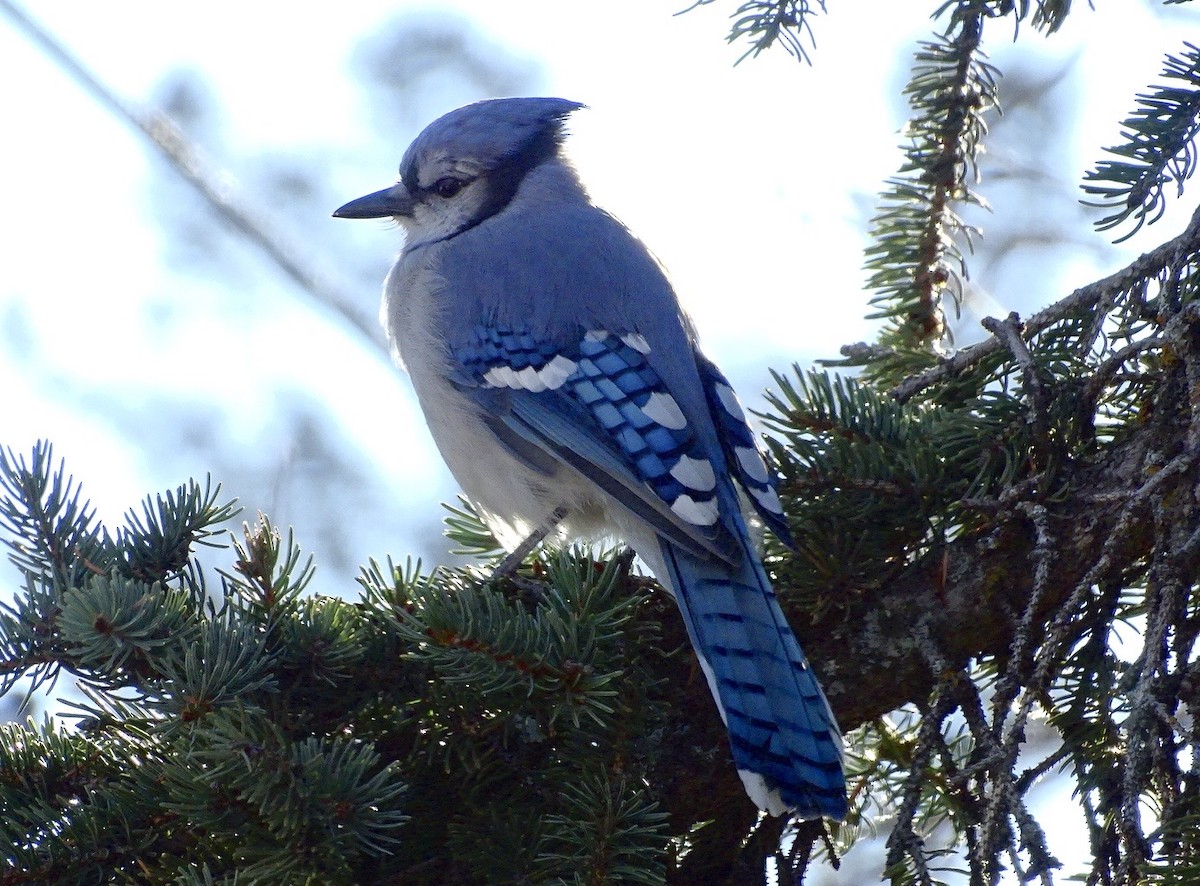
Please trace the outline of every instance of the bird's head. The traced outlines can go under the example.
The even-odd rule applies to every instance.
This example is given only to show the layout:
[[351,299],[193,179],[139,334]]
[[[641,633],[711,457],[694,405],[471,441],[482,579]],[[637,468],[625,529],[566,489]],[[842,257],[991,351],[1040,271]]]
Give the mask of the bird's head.
[[399,181],[391,187],[351,201],[334,212],[336,218],[393,218],[408,231],[410,245],[447,239],[470,228],[504,208],[530,170],[556,154],[564,137],[565,118],[583,105],[568,100],[544,97],[488,99],[451,111],[428,125],[409,147],[401,161]]

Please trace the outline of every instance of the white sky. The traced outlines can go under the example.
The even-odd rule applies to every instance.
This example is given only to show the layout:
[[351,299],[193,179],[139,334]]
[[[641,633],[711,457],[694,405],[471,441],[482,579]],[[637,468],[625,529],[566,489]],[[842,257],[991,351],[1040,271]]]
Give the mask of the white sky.
[[[712,353],[752,400],[769,379],[765,368],[835,355],[840,344],[869,337],[861,274],[864,208],[899,163],[898,59],[911,57],[912,41],[932,31],[925,15],[939,3],[908,0],[831,0],[829,14],[816,19],[815,67],[803,67],[780,51],[731,67],[743,49],[723,43],[734,0],[673,17],[686,1],[610,0],[606,3],[457,1],[435,4],[470,19],[487,38],[535,61],[543,70],[546,92],[589,104],[573,121],[572,152],[596,199],[623,219],[663,260]],[[247,449],[289,445],[257,422],[266,377],[285,377],[328,401],[335,416],[375,459],[382,482],[409,506],[435,511],[449,480],[423,437],[408,452],[395,449],[414,408],[405,381],[297,300],[286,285],[231,318],[227,299],[163,266],[163,246],[144,207],[149,152],[142,142],[91,100],[0,15],[0,197],[6,210],[0,214],[0,323],[22,322],[28,349],[0,355],[0,442],[23,452],[39,437],[51,438],[104,516],[114,517],[145,494],[205,474],[210,465],[150,464],[138,441],[116,437],[103,412],[56,394],[86,381],[101,388],[135,383],[223,398],[242,419],[236,426]],[[33,14],[121,97],[145,101],[168,70],[191,67],[211,81],[232,151],[324,139],[349,147],[362,137],[365,107],[349,61],[353,45],[402,12],[436,5],[370,0],[331,5],[219,0],[199,6],[137,1],[60,0],[37,4]],[[1079,6],[1062,34],[1047,38],[1024,30],[1017,50],[1080,57],[1086,90],[1073,163],[1080,174],[1095,162],[1139,92],[1160,73],[1162,53],[1186,39],[1179,16],[1164,23],[1134,3],[1096,2],[1097,12]],[[1061,271],[1064,294],[1178,231],[1183,223],[1167,218],[1100,267],[1076,258]],[[191,319],[187,341],[145,341],[144,312],[166,293]],[[389,184],[404,145],[396,144],[393,160],[346,183],[348,199]],[[385,255],[398,250],[398,233],[362,223],[360,234]],[[1002,70],[1010,53],[1011,25],[993,26],[988,50]],[[229,349],[197,378],[186,362],[219,340]],[[24,371],[34,352],[52,355],[53,376],[34,378]],[[402,542],[370,538],[360,557],[405,552]],[[1019,303],[1018,293],[992,291],[999,312]],[[997,214],[1019,214],[1020,207],[995,206]],[[312,258],[322,265],[321,243],[312,243]]]

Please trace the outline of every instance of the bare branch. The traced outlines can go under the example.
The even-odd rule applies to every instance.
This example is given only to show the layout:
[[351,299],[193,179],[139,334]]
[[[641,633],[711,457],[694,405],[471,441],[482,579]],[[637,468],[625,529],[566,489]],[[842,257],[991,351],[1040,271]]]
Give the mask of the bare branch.
[[[1071,314],[1091,308],[1114,294],[1128,291],[1140,281],[1157,275],[1178,262],[1183,256],[1200,250],[1200,207],[1198,207],[1185,230],[1178,236],[1143,255],[1126,267],[1107,277],[1078,289],[1058,302],[1034,314],[1024,324],[1026,336],[1031,337]],[[988,339],[959,351],[934,367],[910,377],[891,390],[892,395],[901,402],[905,402],[932,385],[959,373],[1003,349],[1005,341],[995,335]]]

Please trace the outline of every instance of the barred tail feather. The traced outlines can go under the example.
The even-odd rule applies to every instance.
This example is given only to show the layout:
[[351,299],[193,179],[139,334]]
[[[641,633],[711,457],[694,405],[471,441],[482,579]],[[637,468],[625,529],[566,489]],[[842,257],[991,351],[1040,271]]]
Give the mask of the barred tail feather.
[[689,635],[727,728],[733,757],[748,794],[760,809],[774,815],[793,812],[802,818],[844,818],[847,810],[840,732],[822,691],[779,606],[769,582],[742,526],[743,557],[738,567],[700,557],[664,540],[646,560],[660,580],[670,585],[686,623]]

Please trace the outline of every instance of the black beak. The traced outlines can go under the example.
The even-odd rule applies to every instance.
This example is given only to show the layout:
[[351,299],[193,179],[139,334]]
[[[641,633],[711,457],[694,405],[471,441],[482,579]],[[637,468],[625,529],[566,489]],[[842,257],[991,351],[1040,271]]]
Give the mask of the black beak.
[[353,200],[340,207],[333,213],[333,217],[356,219],[380,218],[411,215],[415,202],[402,182],[393,186]]

